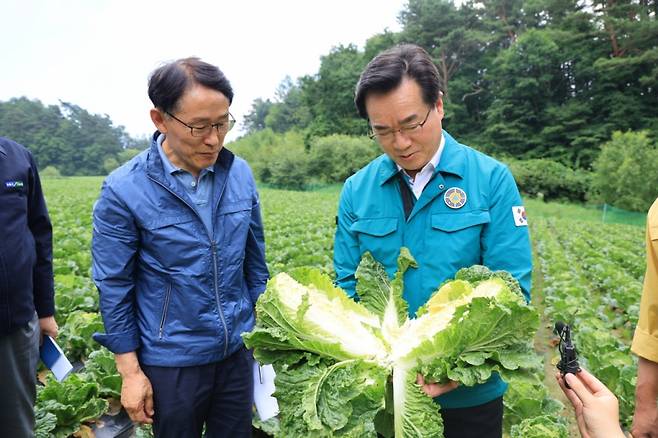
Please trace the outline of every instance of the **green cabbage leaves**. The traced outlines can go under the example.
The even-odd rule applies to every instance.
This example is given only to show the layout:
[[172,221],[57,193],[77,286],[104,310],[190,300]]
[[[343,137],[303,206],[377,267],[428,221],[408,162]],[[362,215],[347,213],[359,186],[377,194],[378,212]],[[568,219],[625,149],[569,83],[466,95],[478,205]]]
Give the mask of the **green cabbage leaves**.
[[256,304],[257,322],[253,332],[243,334],[244,341],[260,363],[272,363],[277,374],[275,396],[279,403],[279,435],[287,437],[376,437],[378,433],[386,437],[442,437],[443,428],[438,404],[423,392],[416,382],[418,372],[428,381],[443,383],[453,380],[468,386],[486,382],[495,372],[504,377],[518,369],[532,366],[537,359],[532,349],[532,339],[538,325],[538,315],[526,302],[518,286],[509,274],[477,266],[460,270],[454,280],[444,283],[418,311],[415,318],[409,318],[407,304],[402,297],[404,272],[417,266],[406,248],[401,249],[396,276],[390,280],[382,266],[366,252],[356,272],[358,303],[332,284],[330,277],[315,269],[303,268],[288,274],[282,273],[272,278]]

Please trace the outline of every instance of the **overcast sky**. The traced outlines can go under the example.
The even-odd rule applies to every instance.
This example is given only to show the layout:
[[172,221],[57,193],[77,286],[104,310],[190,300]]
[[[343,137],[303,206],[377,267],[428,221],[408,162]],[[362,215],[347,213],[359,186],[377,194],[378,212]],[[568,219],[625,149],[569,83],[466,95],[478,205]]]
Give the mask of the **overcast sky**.
[[354,43],[361,49],[369,37],[386,29],[400,31],[397,18],[406,0],[280,0],[266,1],[246,0],[182,1],[158,0],[3,0],[0,9],[0,101],[21,96],[40,100],[45,104],[55,104],[60,100],[76,104],[93,113],[108,114],[116,125],[122,125],[134,136],[150,134],[154,129],[148,114],[151,105],[147,95],[147,80],[149,73],[163,62],[189,56],[197,56],[220,67],[231,81],[235,94],[231,111],[240,123],[255,98],[272,98],[277,86],[286,75],[296,78],[303,75],[317,73],[321,56],[327,54],[334,45]]

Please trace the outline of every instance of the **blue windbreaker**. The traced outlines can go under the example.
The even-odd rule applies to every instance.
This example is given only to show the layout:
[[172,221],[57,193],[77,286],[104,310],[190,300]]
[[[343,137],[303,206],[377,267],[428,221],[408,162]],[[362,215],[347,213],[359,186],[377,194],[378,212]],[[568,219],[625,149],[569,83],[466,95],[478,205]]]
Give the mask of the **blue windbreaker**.
[[212,233],[208,232],[192,201],[183,188],[168,182],[157,149],[157,131],[150,148],[110,174],[105,181],[93,212],[92,273],[100,295],[100,306],[106,333],[94,335],[94,339],[115,353],[136,351],[141,364],[174,367],[200,365],[221,360],[237,350],[243,345],[240,334],[252,329],[255,321],[254,306],[259,295],[264,291],[269,274],[265,262],[264,237],[258,196],[252,174],[245,161],[222,148],[215,166],[212,221]]

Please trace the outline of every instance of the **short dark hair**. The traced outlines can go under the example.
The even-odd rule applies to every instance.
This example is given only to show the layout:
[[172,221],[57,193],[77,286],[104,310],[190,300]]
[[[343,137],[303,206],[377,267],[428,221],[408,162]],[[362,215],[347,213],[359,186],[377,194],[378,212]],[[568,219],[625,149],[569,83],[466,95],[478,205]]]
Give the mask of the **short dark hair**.
[[364,69],[356,86],[355,97],[354,101],[359,114],[364,119],[368,119],[365,103],[366,97],[371,93],[386,93],[398,87],[406,75],[416,81],[421,88],[424,102],[429,105],[436,103],[440,95],[440,77],[437,69],[430,56],[422,47],[412,44],[401,44],[379,53]]
[[228,99],[230,104],[233,98],[233,91],[229,81],[218,67],[207,63],[195,57],[190,57],[170,62],[161,66],[150,74],[148,84],[148,95],[154,106],[159,109],[166,112],[174,112],[180,99],[187,89],[196,84],[218,91]]

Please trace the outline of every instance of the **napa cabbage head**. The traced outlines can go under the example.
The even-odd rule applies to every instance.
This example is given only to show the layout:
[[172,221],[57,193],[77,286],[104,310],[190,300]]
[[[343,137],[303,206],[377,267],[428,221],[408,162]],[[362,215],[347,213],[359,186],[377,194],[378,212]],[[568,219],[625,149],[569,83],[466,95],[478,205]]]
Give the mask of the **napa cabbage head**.
[[369,252],[364,253],[355,274],[357,280],[356,291],[361,304],[367,309],[379,317],[382,334],[386,340],[394,339],[399,336],[401,327],[408,320],[408,305],[403,296],[404,283],[403,276],[408,269],[418,267],[407,248],[402,248],[397,262],[398,270],[391,281],[383,266],[375,260]]
[[[418,317],[405,322],[400,331],[400,336],[391,341],[391,358],[393,362],[393,387],[395,436],[433,436],[418,434],[414,429],[422,418],[440,424],[441,420],[435,406],[418,397],[419,386],[415,384],[419,372],[429,381],[444,383],[452,380],[468,386],[486,382],[494,372],[516,369],[531,362],[532,345],[518,335],[530,329],[533,333],[538,323],[538,316],[526,303],[520,291],[512,291],[504,279],[494,276],[488,276],[474,283],[464,280],[455,280],[444,283],[418,312]],[[483,267],[477,267],[477,272],[483,272]]]
[[333,285],[330,278],[314,269],[303,269],[275,276],[256,304],[257,324],[253,331],[242,335],[246,345],[255,349],[255,356],[260,362],[273,363],[277,372],[276,395],[281,405],[281,436],[356,436],[441,437],[443,428],[438,405],[422,391],[416,380],[419,373],[427,380],[442,383],[452,380],[468,386],[486,382],[495,371],[503,376],[529,364],[536,364],[531,341],[538,324],[538,315],[526,302],[520,288],[506,276],[481,266],[460,270],[459,278],[444,283],[418,311],[415,318],[409,318],[407,302],[402,298],[404,272],[417,266],[413,258],[404,247],[399,257],[397,274],[391,279],[383,267],[366,252],[356,273],[358,303]]
[[265,292],[258,300],[256,310],[259,323],[255,330],[243,337],[248,346],[253,338],[261,337],[269,338],[269,345],[276,346],[282,343],[287,344],[285,349],[297,349],[315,353],[338,360],[354,359],[358,358],[368,360],[385,361],[388,354],[388,347],[381,334],[379,318],[351,299],[340,289],[333,286],[328,278],[321,273],[299,272],[298,276],[305,279],[307,284],[301,283],[285,273],[278,274],[269,281]]
[[272,363],[276,371],[276,390],[274,395],[279,402],[280,437],[316,437],[377,437],[374,417],[384,409],[386,382],[391,369],[387,359],[389,348],[381,334],[380,318],[361,305],[348,298],[344,291],[333,286],[331,279],[316,269],[296,269],[291,275],[281,273],[270,280],[266,290],[256,303],[257,325],[250,333],[243,334],[244,343],[254,350],[254,356],[262,363]]

